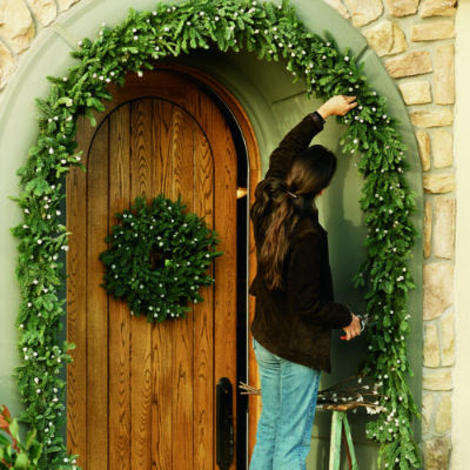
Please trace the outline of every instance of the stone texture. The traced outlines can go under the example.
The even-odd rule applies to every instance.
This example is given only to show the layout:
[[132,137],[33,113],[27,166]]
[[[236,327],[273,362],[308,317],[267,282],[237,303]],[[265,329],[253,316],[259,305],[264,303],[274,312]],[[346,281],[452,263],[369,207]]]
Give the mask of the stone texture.
[[35,26],[31,15],[25,3],[21,0],[3,0],[0,4],[0,37],[11,47],[14,52],[18,53],[28,48],[35,34]]
[[410,113],[410,117],[413,125],[420,127],[434,127],[451,125],[453,122],[453,114],[452,109],[444,107],[445,108],[436,108],[428,110],[422,110],[414,111]]
[[428,393],[424,392],[422,399],[422,427],[424,433],[428,433],[431,431],[432,417],[434,406],[434,396],[432,393]]
[[455,15],[456,11],[455,7],[457,0],[423,0],[421,3],[421,8],[420,13],[422,17],[441,16],[451,16]]
[[448,104],[453,104],[455,101],[455,51],[454,44],[452,43],[438,46],[435,51],[435,55],[434,62],[435,66],[434,81],[434,95],[435,103],[443,105]]
[[324,0],[325,2],[326,3],[339,12],[345,19],[349,19],[351,15],[344,5],[341,1],[342,0]]
[[445,316],[440,319],[439,324],[440,335],[441,351],[441,357],[442,365],[447,366],[454,365],[455,359],[455,321],[453,312]]
[[434,262],[423,265],[423,316],[424,320],[431,320],[441,315],[453,302],[453,289],[454,269],[452,263],[448,262]]
[[431,102],[431,93],[430,86],[429,82],[425,81],[409,81],[411,82],[400,83],[399,88],[404,100],[407,105],[425,104]]
[[434,223],[433,246],[433,252],[436,257],[448,259],[453,259],[455,242],[455,226],[456,222],[455,218],[456,210],[456,202],[454,198],[442,197],[436,197],[434,200]]
[[443,434],[451,430],[452,416],[452,405],[451,398],[449,394],[444,394],[439,401],[436,412],[435,425],[435,431],[439,434]]
[[453,22],[449,21],[435,21],[431,22],[424,22],[413,25],[411,31],[411,41],[429,41],[443,39],[453,38],[455,34]]
[[433,166],[436,168],[442,168],[447,167],[452,165],[453,161],[453,135],[449,131],[442,129],[435,129],[432,134],[432,144]]
[[429,51],[412,51],[386,60],[385,65],[388,72],[392,78],[397,78],[422,74],[431,72],[433,70]]
[[431,237],[432,229],[431,231],[432,221],[432,206],[431,201],[425,199],[424,208],[423,233],[423,254],[425,258],[429,257],[431,253]]
[[453,389],[452,382],[451,368],[446,368],[444,369],[424,369],[423,374],[423,387],[425,390],[436,391],[444,391]]
[[57,14],[57,8],[56,4],[54,0],[27,0],[34,15],[39,21],[42,25],[49,25],[56,18]]
[[16,68],[16,64],[15,60],[10,51],[4,44],[0,42],[0,89],[4,87],[9,78],[12,74]]
[[387,0],[387,5],[389,10],[392,15],[397,16],[402,16],[411,15],[415,14],[418,9],[419,0]]
[[438,367],[440,363],[439,342],[437,327],[435,324],[429,324],[424,326],[424,335],[423,358],[423,362],[424,366],[433,368],[434,367]]
[[424,442],[423,451],[425,470],[447,470],[448,468],[451,449],[450,437],[441,437],[428,440]]
[[71,7],[71,6],[79,1],[80,0],[57,0],[57,1],[60,11],[64,11]]
[[386,20],[364,31],[363,32],[369,44],[376,52],[380,56],[398,53],[405,51],[408,46],[404,33],[396,23]]
[[431,151],[430,138],[429,133],[421,129],[416,131],[416,136],[418,144],[419,153],[421,161],[423,171],[428,171],[430,168],[430,149]]
[[437,174],[427,174],[423,175],[423,185],[425,192],[432,193],[445,193],[453,191],[455,188],[455,181],[453,173],[439,173]]
[[383,10],[383,6],[382,1],[378,0],[344,0],[344,2],[350,12],[353,25],[359,27],[368,24],[377,18],[382,14]]

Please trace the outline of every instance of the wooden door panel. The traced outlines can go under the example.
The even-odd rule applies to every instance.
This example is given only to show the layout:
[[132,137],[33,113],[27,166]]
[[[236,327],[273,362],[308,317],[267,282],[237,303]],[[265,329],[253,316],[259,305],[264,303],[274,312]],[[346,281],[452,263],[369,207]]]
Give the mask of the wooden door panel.
[[86,190],[87,206],[86,214],[87,228],[86,234],[87,242],[86,270],[87,276],[86,294],[87,298],[86,314],[87,318],[87,438],[87,465],[90,469],[107,467],[108,445],[107,407],[108,387],[107,351],[108,343],[108,301],[106,293],[102,288],[96,288],[102,280],[104,269],[103,265],[96,255],[106,249],[107,244],[104,239],[108,230],[108,135],[109,125],[106,121],[95,137],[90,153],[88,164],[89,171]]
[[[215,468],[214,452],[208,452],[212,447],[214,440],[214,430],[212,418],[212,414],[204,407],[204,403],[214,403],[214,343],[213,339],[214,325],[214,316],[210,314],[214,308],[214,300],[212,295],[207,295],[205,290],[203,303],[193,305],[194,319],[194,350],[199,352],[195,356],[194,367],[194,468],[202,468],[206,465],[210,468]],[[196,160],[199,164],[194,166],[194,211],[205,218],[209,226],[214,226],[214,204],[213,197],[214,173],[211,150],[206,139],[198,132],[195,136],[197,149]]]
[[[109,428],[114,430],[109,436],[109,448],[113,450],[109,454],[109,468],[122,468],[122,470],[131,470],[131,391],[130,386],[131,370],[129,362],[131,342],[131,320],[128,308],[126,304],[110,296],[108,300],[110,312],[114,312],[108,324],[108,351],[109,395],[114,397],[113,406],[109,406]],[[128,207],[130,202],[130,179],[129,175],[130,161],[130,106],[121,106],[109,116],[109,155],[112,155],[112,163],[109,167],[109,214],[112,216]]]
[[[131,387],[131,470],[151,469],[151,410],[152,388],[152,325],[142,317],[134,318],[131,324],[131,347],[130,351]],[[130,193],[132,202],[137,195],[144,195],[148,198],[152,197],[154,190],[153,154],[154,148],[152,122],[152,100],[139,100],[130,104],[131,113],[130,142]]]
[[[176,374],[173,365],[173,339],[174,331],[172,322],[166,322],[159,325],[152,334],[152,346],[155,362],[164,365],[154,377],[154,384],[152,418],[152,428],[153,436],[152,440],[153,458],[155,468],[173,468],[173,421],[172,406],[175,378]],[[163,101],[155,101],[153,105],[155,136],[155,145],[156,149],[154,163],[154,183],[157,191],[161,191],[171,197],[171,177],[173,170],[173,161],[171,151],[171,122],[170,105]]]
[[[173,421],[176,425],[174,429],[174,444],[173,455],[174,461],[179,461],[177,466],[183,470],[190,470],[194,468],[194,455],[193,451],[194,439],[193,417],[194,413],[194,373],[193,364],[195,352],[193,330],[194,314],[191,310],[191,321],[185,321],[180,325],[174,324],[175,331],[174,336],[175,340],[173,356],[175,360],[173,370],[176,371],[173,410],[174,410]],[[172,133],[172,159],[174,163],[172,196],[176,197],[178,193],[184,194],[183,199],[190,211],[194,211],[194,166],[198,164],[195,158],[195,147],[194,134],[201,134],[193,119],[180,109],[175,107],[173,111]],[[212,298],[212,291],[207,295]],[[202,407],[207,408],[207,401]],[[210,380],[205,386],[210,386]],[[185,188],[192,188],[191,192]]]
[[[79,450],[81,454],[86,456],[86,431],[87,422],[86,418],[87,378],[87,341],[86,328],[87,324],[86,311],[87,298],[85,294],[87,289],[86,262],[82,261],[86,259],[87,250],[86,241],[86,218],[84,211],[86,207],[83,195],[86,194],[86,180],[81,173],[74,168],[67,176],[67,199],[66,222],[67,228],[71,233],[68,238],[67,265],[67,337],[74,342],[76,347],[72,352],[73,361],[67,367],[67,444],[72,449]],[[82,195],[82,197],[69,197],[75,195]],[[86,464],[81,467],[86,470]]]
[[[97,130],[83,124],[78,133],[79,147],[86,149],[84,162],[89,170],[84,174],[78,167],[71,170],[67,182],[68,226],[71,230],[68,269],[68,339],[80,347],[72,353],[75,361],[68,367],[68,443],[70,450],[80,454],[79,464],[85,469],[173,469],[178,470],[215,469],[215,386],[220,377],[229,377],[234,387],[233,410],[236,417],[236,153],[229,127],[216,104],[193,83],[176,75],[162,73],[157,76],[151,85],[144,86],[139,97],[135,87],[124,88],[114,96],[114,105]],[[125,303],[108,296],[102,287],[103,266],[97,255],[106,248],[105,235],[116,222],[114,214],[129,206],[136,196],[144,194],[149,200],[161,192],[173,199],[180,193],[189,210],[205,218],[207,224],[218,231],[224,255],[213,262],[212,271],[217,283],[202,289],[203,303],[193,304],[187,318],[151,325],[142,317],[132,317]],[[86,291],[86,302],[80,300]]]

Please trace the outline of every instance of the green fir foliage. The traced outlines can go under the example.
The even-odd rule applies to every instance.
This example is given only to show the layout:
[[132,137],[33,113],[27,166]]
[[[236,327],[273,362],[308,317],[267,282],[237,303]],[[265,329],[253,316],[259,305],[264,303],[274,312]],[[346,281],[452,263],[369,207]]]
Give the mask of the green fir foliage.
[[74,345],[58,343],[58,331],[65,312],[56,292],[63,281],[61,274],[62,264],[56,261],[61,250],[67,250],[67,229],[59,221],[58,204],[64,195],[59,180],[75,165],[87,170],[80,160],[75,137],[77,116],[85,114],[95,126],[94,111],[103,109],[103,101],[111,98],[106,86],[111,82],[124,85],[126,72],[136,72],[139,76],[155,67],[157,59],[175,56],[200,48],[228,51],[248,50],[265,60],[283,60],[294,81],[302,79],[307,84],[307,95],[326,99],[336,94],[355,94],[359,104],[345,116],[335,118],[348,126],[340,141],[344,152],[360,156],[357,166],[364,180],[360,202],[369,232],[365,242],[366,256],[354,280],[356,285],[366,292],[367,312],[373,323],[368,332],[369,354],[362,372],[381,384],[379,401],[388,410],[370,420],[367,426],[367,436],[381,444],[380,465],[385,468],[405,470],[420,467],[420,456],[412,434],[411,421],[419,414],[408,384],[408,378],[412,373],[408,360],[406,342],[409,333],[408,292],[415,286],[407,265],[417,233],[410,220],[414,207],[414,195],[404,178],[409,165],[404,156],[406,148],[399,135],[395,121],[388,113],[386,99],[372,89],[350,50],[340,51],[331,34],[324,37],[308,31],[298,18],[294,8],[286,0],[278,6],[271,3],[239,0],[195,0],[175,4],[157,3],[153,11],[137,11],[131,7],[125,20],[111,27],[104,25],[95,41],[88,38],[81,40],[71,55],[77,60],[64,77],[47,77],[51,82],[49,97],[37,101],[39,112],[39,135],[30,149],[27,161],[18,171],[21,189],[20,197],[14,197],[23,212],[23,222],[10,230],[19,239],[17,273],[22,299],[17,324],[20,333],[19,350],[24,363],[18,367],[17,382],[25,408],[22,420],[36,430],[38,439],[44,446],[38,469],[74,468],[75,456],[68,455],[62,439],[57,432],[64,410],[64,382],[60,378],[61,370],[70,359],[68,351]]
[[143,196],[137,196],[130,210],[114,214],[120,222],[113,226],[110,234],[106,237],[109,247],[98,256],[105,266],[104,283],[100,285],[116,298],[125,300],[129,307],[131,315],[145,315],[148,322],[161,322],[167,319],[186,318],[186,312],[192,309],[186,305],[190,299],[194,303],[203,302],[203,297],[198,293],[199,286],[208,286],[214,283],[214,278],[206,273],[214,258],[224,253],[213,249],[219,241],[217,233],[207,227],[204,220],[193,213],[185,212],[186,205],[182,203],[180,194],[174,203],[161,193],[148,204]]

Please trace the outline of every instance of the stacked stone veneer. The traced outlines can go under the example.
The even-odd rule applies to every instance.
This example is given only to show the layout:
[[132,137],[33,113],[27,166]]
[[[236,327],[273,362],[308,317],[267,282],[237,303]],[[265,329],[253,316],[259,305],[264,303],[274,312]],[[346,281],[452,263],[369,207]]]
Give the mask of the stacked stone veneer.
[[[423,272],[424,360],[423,383],[423,433],[425,464],[426,469],[446,470],[450,467],[451,443],[452,374],[454,363],[454,251],[456,203],[453,158],[453,125],[455,96],[454,81],[454,19],[456,11],[456,0],[337,0],[324,0],[361,31],[371,46],[382,59],[391,77],[395,79],[409,110],[411,120],[416,129],[423,174],[423,183],[425,194]],[[59,13],[69,8],[79,0],[0,0],[0,88],[4,88],[17,67],[18,61],[31,44],[39,29],[51,25]]]
[[453,126],[455,95],[454,48],[454,21],[456,10],[455,0],[325,0],[360,29],[370,45],[382,59],[391,77],[395,79],[409,110],[411,120],[415,128],[422,166],[425,197],[424,205],[423,321],[424,335],[423,362],[423,447],[426,469],[445,470],[450,468],[451,453],[452,375],[455,358],[454,349],[454,269],[456,196],[453,154]]
[[391,77],[395,79],[409,110],[411,120],[415,128],[422,166],[425,197],[424,225],[423,302],[424,337],[423,360],[423,446],[426,469],[446,470],[450,468],[452,413],[452,373],[455,359],[454,348],[454,267],[456,202],[455,197],[455,179],[453,161],[453,126],[455,95],[454,48],[454,21],[456,10],[456,0],[343,0],[325,0],[360,29],[370,45],[382,59]]

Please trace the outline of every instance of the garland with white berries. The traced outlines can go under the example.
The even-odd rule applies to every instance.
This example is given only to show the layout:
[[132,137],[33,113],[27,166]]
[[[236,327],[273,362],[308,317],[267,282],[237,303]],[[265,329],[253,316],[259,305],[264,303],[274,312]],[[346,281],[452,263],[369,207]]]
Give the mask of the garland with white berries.
[[185,318],[187,311],[192,309],[186,305],[190,299],[197,304],[204,300],[198,291],[198,287],[212,285],[215,279],[205,272],[214,258],[224,253],[212,250],[219,241],[216,232],[208,228],[204,220],[193,213],[184,212],[186,205],[182,203],[180,195],[175,203],[161,194],[148,203],[143,196],[137,196],[130,209],[114,215],[121,222],[114,225],[106,239],[110,246],[98,256],[105,266],[104,281],[100,286],[104,287],[108,293],[127,302],[131,315],[145,315],[148,322],[159,322],[173,318]]
[[95,126],[94,110],[103,111],[102,100],[112,98],[106,87],[112,81],[124,86],[126,73],[132,71],[141,76],[145,69],[153,69],[160,58],[175,56],[199,48],[255,52],[260,60],[283,60],[294,81],[305,80],[308,95],[326,99],[334,95],[354,93],[359,104],[345,116],[335,118],[341,123],[349,124],[340,142],[345,152],[359,156],[357,166],[364,179],[360,202],[369,232],[365,241],[366,257],[354,279],[355,286],[364,288],[368,314],[374,322],[367,330],[369,354],[362,373],[374,379],[378,389],[378,401],[387,411],[376,416],[367,424],[367,435],[381,444],[380,466],[404,470],[421,466],[418,448],[414,441],[411,423],[419,414],[408,384],[408,378],[412,373],[408,360],[406,338],[409,332],[408,293],[415,286],[407,265],[417,232],[409,219],[415,207],[414,196],[404,177],[409,165],[403,156],[407,146],[401,141],[394,118],[387,114],[386,99],[372,89],[349,47],[343,54],[329,32],[323,37],[307,30],[298,18],[294,8],[285,1],[279,7],[272,3],[240,0],[192,0],[172,5],[158,2],[153,11],[136,11],[130,7],[126,20],[111,27],[103,26],[95,40],[84,38],[71,54],[77,61],[64,77],[47,77],[52,83],[49,97],[35,100],[41,113],[37,141],[30,149],[27,161],[17,172],[22,190],[19,197],[14,197],[23,211],[23,221],[11,230],[19,240],[17,272],[22,298],[17,324],[20,331],[19,346],[23,362],[17,369],[17,383],[25,408],[22,421],[36,428],[38,439],[45,447],[39,469],[75,468],[76,456],[68,455],[62,437],[56,433],[63,417],[65,382],[59,377],[70,358],[68,350],[74,346],[66,342],[61,346],[57,334],[65,313],[57,293],[64,280],[58,254],[67,249],[67,230],[60,217],[59,203],[64,197],[61,180],[73,165],[85,169],[76,150],[76,118],[84,113]]

